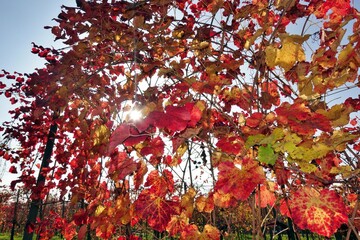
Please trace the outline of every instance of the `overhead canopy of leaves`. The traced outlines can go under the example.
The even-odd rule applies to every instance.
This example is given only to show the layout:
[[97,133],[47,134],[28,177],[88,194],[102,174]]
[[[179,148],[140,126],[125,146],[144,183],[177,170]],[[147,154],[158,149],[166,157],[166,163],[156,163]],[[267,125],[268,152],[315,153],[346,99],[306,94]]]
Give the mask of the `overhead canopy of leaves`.
[[[116,235],[131,237],[129,228],[140,229],[150,228],[176,238],[189,239],[218,239],[221,234],[217,226],[235,216],[229,212],[239,207],[250,206],[245,212],[251,212],[254,237],[261,238],[266,221],[279,215],[266,214],[266,219],[259,219],[270,205],[277,212],[279,200],[284,199],[281,213],[291,218],[298,227],[329,237],[343,224],[355,226],[356,209],[343,199],[358,194],[359,119],[360,99],[355,93],[359,86],[360,46],[360,14],[350,0],[275,0],[232,1],[224,0],[194,1],[185,0],[113,1],[76,0],[77,7],[63,6],[53,25],[46,27],[65,48],[55,49],[33,44],[31,51],[47,63],[29,74],[1,72],[0,93],[14,106],[10,112],[12,120],[1,125],[2,138],[0,156],[10,164],[8,172],[21,174],[11,185],[13,189],[20,184],[31,192],[31,199],[40,204],[53,190],[59,194],[59,200],[69,196],[69,205],[80,206],[65,217],[57,217],[57,223],[33,222],[40,233],[47,237],[57,231],[70,238],[78,234],[82,238],[91,231],[103,239]],[[129,117],[133,109],[142,114],[138,121]],[[45,165],[38,164],[38,159],[44,159]]]

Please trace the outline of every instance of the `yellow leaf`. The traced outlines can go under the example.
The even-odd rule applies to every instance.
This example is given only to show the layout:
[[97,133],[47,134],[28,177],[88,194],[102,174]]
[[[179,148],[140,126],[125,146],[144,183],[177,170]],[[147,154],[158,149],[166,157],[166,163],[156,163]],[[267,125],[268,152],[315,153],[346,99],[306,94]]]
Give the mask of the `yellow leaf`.
[[183,156],[187,149],[187,145],[185,144],[181,144],[176,151],[176,157],[180,157]]
[[317,167],[314,165],[310,163],[304,162],[297,162],[301,170],[306,173],[311,173],[317,170]]
[[104,211],[105,207],[101,205],[99,205],[96,209],[95,213],[95,217],[99,216],[103,211]]
[[205,41],[204,41],[200,42],[200,44],[198,45],[198,49],[203,49],[208,47],[209,46],[209,42]]
[[338,127],[343,126],[349,123],[349,115],[351,111],[351,110],[347,108],[342,104],[338,104],[333,106],[329,109],[325,109],[327,110],[321,109],[317,110],[317,113],[319,113],[325,116],[330,120],[333,127]]
[[109,142],[110,133],[109,129],[104,125],[101,125],[95,129],[94,136],[94,140],[93,145],[96,146],[107,142],[108,140]]
[[338,61],[340,65],[341,65],[345,63],[350,59],[349,56],[352,52],[353,50],[353,48],[349,43],[340,53],[338,57]]
[[290,70],[296,62],[300,62],[305,61],[305,54],[301,44],[304,41],[309,37],[307,36],[302,37],[297,35],[283,35],[282,38],[282,44],[281,49],[273,46],[268,46],[265,50],[266,56],[265,60],[267,65],[272,68],[276,66],[282,67],[286,71]]
[[184,31],[182,30],[176,30],[172,32],[172,37],[176,39],[181,39],[184,35]]

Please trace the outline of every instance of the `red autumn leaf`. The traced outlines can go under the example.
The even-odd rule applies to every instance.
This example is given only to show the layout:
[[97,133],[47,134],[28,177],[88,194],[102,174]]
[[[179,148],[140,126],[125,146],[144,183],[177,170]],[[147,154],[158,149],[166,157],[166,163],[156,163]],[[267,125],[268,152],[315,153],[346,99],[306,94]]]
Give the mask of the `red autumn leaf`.
[[223,152],[236,155],[240,153],[244,148],[244,142],[242,138],[237,136],[225,136],[227,137],[220,138],[217,143],[216,146],[222,150]]
[[140,160],[137,164],[137,169],[134,175],[134,185],[135,189],[139,189],[140,186],[143,182],[144,177],[148,170],[147,166],[144,160]]
[[291,217],[290,211],[288,206],[288,202],[284,199],[283,198],[280,202],[280,204],[279,209],[281,214],[288,217]]
[[360,110],[360,94],[359,97],[354,99],[355,98],[349,98],[345,100],[344,104],[348,107],[350,107],[350,106],[354,109],[358,111]]
[[204,227],[202,234],[200,239],[206,239],[215,240],[220,239],[220,231],[215,227],[208,224],[207,223]]
[[238,200],[230,193],[222,193],[216,192],[213,194],[213,198],[214,204],[215,205],[221,208],[235,207],[238,202]]
[[130,125],[126,124],[122,124],[118,126],[112,134],[110,138],[109,152],[112,153],[115,148],[119,145],[123,143],[130,135]]
[[258,127],[263,117],[263,114],[258,112],[257,113],[253,113],[251,116],[246,119],[246,125],[250,127],[254,128]]
[[220,239],[220,231],[215,227],[208,224],[205,225],[203,231],[204,232],[199,232],[198,228],[196,225],[190,224],[192,225],[188,225],[181,233],[180,239],[183,240],[216,240]]
[[195,205],[198,211],[200,212],[211,213],[214,209],[214,204],[213,193],[210,193],[209,196],[206,197],[202,195],[196,198],[195,203]]
[[195,127],[196,125],[202,117],[202,113],[203,113],[201,109],[196,105],[192,104],[187,104],[189,105],[185,105],[189,108],[190,107],[189,111],[190,109],[191,118],[189,122],[188,121],[188,126],[191,127]]
[[168,200],[163,197],[158,195],[154,193],[149,189],[144,189],[140,194],[136,201],[134,203],[135,214],[147,221],[150,227],[160,232],[164,231],[169,223],[173,215],[178,215],[180,210],[179,206],[179,202],[175,200]]
[[274,169],[276,177],[276,178],[278,185],[285,185],[287,183],[291,173],[290,172],[288,169],[286,169],[284,164],[283,161],[276,161],[275,166],[274,164]]
[[257,185],[263,183],[265,179],[265,175],[263,169],[254,161],[250,159],[244,159],[240,170],[234,163],[229,161],[220,163],[219,168],[218,166],[219,171],[218,180],[215,186],[215,190],[221,195],[226,194],[230,194],[238,200],[246,200],[254,190]]
[[149,121],[153,123],[155,127],[161,128],[165,128],[173,132],[182,131],[188,126],[194,126],[200,120],[202,113],[199,108],[192,103],[189,103],[184,106],[170,106],[172,105],[166,107],[164,112],[155,111],[150,113],[148,117]]
[[86,211],[82,209],[81,209],[73,215],[73,218],[76,225],[79,226],[87,223],[88,215]]
[[9,170],[10,173],[14,173],[14,174],[18,173],[16,167],[15,166],[11,166]]
[[97,227],[95,231],[96,236],[101,238],[103,239],[107,239],[111,238],[114,234],[115,230],[115,226],[111,223],[107,223],[109,224],[104,224]]
[[129,157],[127,153],[123,152],[119,152],[112,155],[110,159],[106,164],[106,168],[107,166],[109,170],[109,175],[115,180],[122,180],[127,176],[131,174],[136,170],[137,170],[138,165],[137,164],[133,159],[134,158]]
[[289,201],[291,216],[295,224],[302,229],[306,229],[324,236],[329,237],[334,234],[341,225],[348,222],[346,207],[341,197],[333,190],[324,189],[320,191],[318,191],[313,188],[307,187],[295,191],[292,195],[292,197]]
[[121,236],[116,239],[118,240],[141,240],[142,238],[138,236],[134,235],[130,235],[130,238],[126,236]]
[[31,51],[31,52],[35,54],[39,53],[40,50],[37,48],[33,47]]
[[186,227],[181,233],[180,239],[183,240],[198,240],[200,235],[200,233],[197,226],[193,224],[187,226]]
[[78,239],[81,240],[85,239],[87,231],[87,225],[85,224],[81,226],[78,232]]
[[150,140],[148,144],[147,142],[147,146],[143,147],[140,152],[141,155],[144,156],[151,154],[155,156],[159,156],[163,155],[164,151],[164,149],[165,145],[163,141],[160,137],[156,137],[156,138],[151,139],[151,142]]
[[318,129],[324,131],[328,131],[332,130],[330,120],[323,115],[318,113],[314,113],[303,103],[297,102],[293,104],[285,103],[283,104],[275,110],[278,116],[278,122],[285,125],[289,125],[292,130],[302,135],[311,135],[315,134],[317,128]]
[[184,121],[190,121],[191,119],[191,109],[189,109],[190,105],[182,107],[169,105],[165,109],[167,115],[171,117],[173,117],[177,119],[180,119]]
[[112,134],[110,138],[109,150],[107,152],[112,153],[117,146],[121,144],[128,146],[134,145],[140,142],[145,140],[148,137],[147,134],[142,134],[133,126],[129,124],[125,123],[119,125]]
[[9,79],[15,79],[17,77],[14,75],[7,75],[6,78]]
[[[276,199],[274,191],[274,188],[272,191],[268,189],[269,188],[265,185],[261,185],[260,187],[260,191],[258,190],[255,195],[255,198],[256,204],[262,208],[264,208],[268,206],[272,207],[275,203]],[[272,183],[271,183],[272,185],[274,184]]]
[[77,234],[76,230],[76,226],[73,220],[72,222],[71,222],[67,224],[66,225],[64,231],[64,235],[65,239],[73,239]]
[[158,171],[156,170],[151,171],[148,176],[145,185],[147,187],[151,186],[150,187],[150,191],[158,196],[164,196],[168,193],[173,193],[174,189],[174,183],[173,176],[171,172],[165,169],[162,173],[162,176],[160,176]]
[[4,95],[8,98],[10,98],[12,95],[10,91],[5,91],[5,94]]

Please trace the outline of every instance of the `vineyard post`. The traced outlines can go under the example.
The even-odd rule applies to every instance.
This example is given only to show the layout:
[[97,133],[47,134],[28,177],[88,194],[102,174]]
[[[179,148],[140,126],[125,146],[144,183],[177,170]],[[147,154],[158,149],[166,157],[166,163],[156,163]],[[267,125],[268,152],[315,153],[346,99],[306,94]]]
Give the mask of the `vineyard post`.
[[[36,186],[38,189],[42,189],[44,187],[45,181],[45,176],[42,172],[43,169],[49,167],[49,161],[52,154],[53,149],[55,140],[55,134],[57,130],[57,124],[53,123],[50,128],[50,130],[48,136],[45,150],[41,165],[38,176]],[[41,202],[42,201],[40,197],[36,197],[35,199],[32,199],[28,215],[26,224],[24,229],[24,233],[23,240],[31,240],[33,236],[33,229],[31,229],[36,222],[36,218],[38,214],[39,209]]]

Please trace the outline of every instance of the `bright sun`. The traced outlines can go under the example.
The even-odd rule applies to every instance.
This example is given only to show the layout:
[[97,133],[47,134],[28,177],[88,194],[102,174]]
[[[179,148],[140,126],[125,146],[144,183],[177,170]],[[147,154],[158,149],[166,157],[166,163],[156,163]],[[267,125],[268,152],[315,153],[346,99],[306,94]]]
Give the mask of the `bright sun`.
[[133,121],[137,121],[141,119],[142,118],[142,114],[141,111],[134,109],[133,109],[129,111],[128,115],[129,119]]

